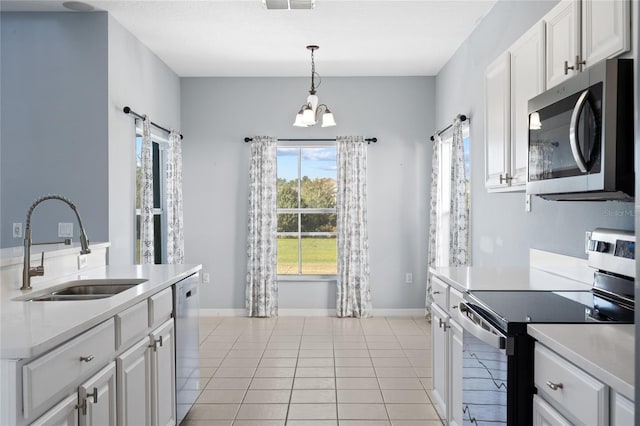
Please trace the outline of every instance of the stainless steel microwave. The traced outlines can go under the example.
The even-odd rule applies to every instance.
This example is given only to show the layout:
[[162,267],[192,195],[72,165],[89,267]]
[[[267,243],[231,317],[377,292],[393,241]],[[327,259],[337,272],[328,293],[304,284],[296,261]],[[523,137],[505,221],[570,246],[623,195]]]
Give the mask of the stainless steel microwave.
[[529,120],[528,159],[526,192],[555,200],[617,200],[632,201],[634,196],[633,59],[610,59],[594,65],[588,69],[530,100],[528,104]]

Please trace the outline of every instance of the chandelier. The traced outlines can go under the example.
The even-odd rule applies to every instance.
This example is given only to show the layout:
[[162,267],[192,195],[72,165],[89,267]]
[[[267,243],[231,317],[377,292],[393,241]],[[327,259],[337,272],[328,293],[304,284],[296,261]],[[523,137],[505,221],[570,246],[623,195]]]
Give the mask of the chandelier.
[[[307,98],[306,104],[303,104],[296,116],[293,126],[300,127],[311,127],[318,123],[318,115],[323,109],[322,116],[322,127],[328,127],[337,125],[333,116],[326,104],[318,104],[319,100],[316,94],[316,88],[320,86],[321,81],[320,76],[315,72],[314,53],[315,50],[319,49],[319,46],[315,45],[310,45],[305,47],[311,51],[311,87],[310,94]],[[317,87],[315,84],[316,75],[319,81]]]

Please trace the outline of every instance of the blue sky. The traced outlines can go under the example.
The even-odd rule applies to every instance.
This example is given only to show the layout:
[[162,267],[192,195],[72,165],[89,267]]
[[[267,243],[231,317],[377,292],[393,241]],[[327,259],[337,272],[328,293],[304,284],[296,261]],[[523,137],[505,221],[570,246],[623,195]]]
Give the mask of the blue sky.
[[302,176],[307,176],[312,179],[318,177],[322,178],[327,177],[336,179],[336,147],[300,148],[279,147],[277,151],[278,171],[278,177],[290,180],[297,178],[298,162],[298,152],[301,151],[301,156]]

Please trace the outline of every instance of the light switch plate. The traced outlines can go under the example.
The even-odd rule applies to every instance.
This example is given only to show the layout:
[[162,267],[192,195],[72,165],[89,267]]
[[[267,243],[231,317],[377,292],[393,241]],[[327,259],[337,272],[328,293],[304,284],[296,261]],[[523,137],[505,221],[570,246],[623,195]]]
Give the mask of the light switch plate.
[[22,227],[22,223],[13,223],[12,229],[13,234],[13,238],[21,238],[23,235]]
[[72,238],[73,236],[73,223],[58,223],[58,237],[65,238]]

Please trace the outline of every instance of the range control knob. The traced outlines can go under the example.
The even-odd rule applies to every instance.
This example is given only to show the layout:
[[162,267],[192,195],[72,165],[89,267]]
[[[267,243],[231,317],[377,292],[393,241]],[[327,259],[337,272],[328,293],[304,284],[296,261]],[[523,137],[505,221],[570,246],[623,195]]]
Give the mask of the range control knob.
[[609,251],[610,243],[609,243],[602,241],[594,240],[590,240],[589,243],[589,251],[593,251],[603,253],[605,253]]

